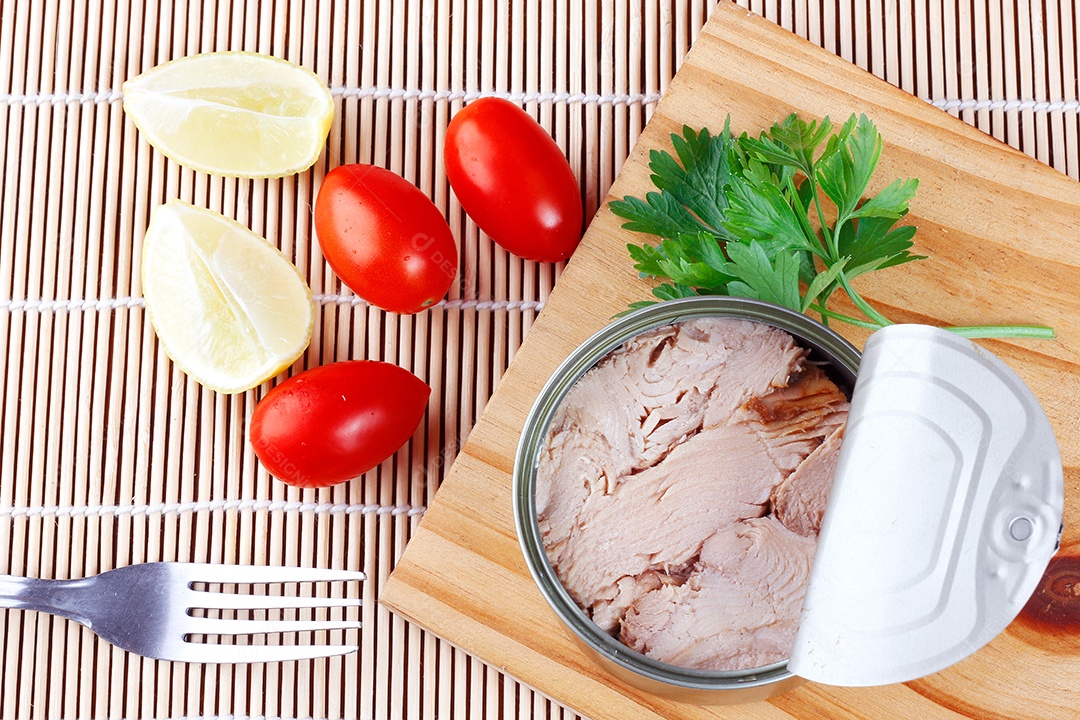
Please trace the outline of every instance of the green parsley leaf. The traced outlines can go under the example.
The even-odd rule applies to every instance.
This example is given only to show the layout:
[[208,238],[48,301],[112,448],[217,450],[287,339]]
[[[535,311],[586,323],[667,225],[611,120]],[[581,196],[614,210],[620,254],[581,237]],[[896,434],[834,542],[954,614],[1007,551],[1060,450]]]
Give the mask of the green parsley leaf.
[[716,237],[709,233],[701,233],[681,235],[676,239],[662,241],[658,246],[642,245],[629,245],[628,249],[635,262],[635,268],[643,275],[669,278],[677,283],[711,292],[723,292],[724,286],[733,278],[724,271],[727,262]]
[[838,209],[838,225],[842,225],[854,212],[865,193],[871,177],[878,164],[883,144],[875,125],[863,114],[849,135],[836,143],[835,150],[818,165],[816,176],[818,184]]
[[815,121],[805,122],[796,115],[792,114],[756,139],[743,138],[743,146],[750,155],[761,161],[790,167],[799,170],[805,175],[812,177],[815,163],[814,157],[819,146],[829,135],[832,129],[831,120],[827,117],[820,122]]
[[770,259],[761,243],[752,240],[748,243],[728,243],[727,250],[730,259],[729,270],[737,279],[727,284],[727,294],[762,300],[787,307],[802,312],[802,304],[799,291],[799,260],[796,254],[791,252],[780,252]]
[[880,217],[898,219],[907,214],[909,207],[909,202],[914,196],[918,187],[918,180],[914,179],[902,180],[898,179],[885,188],[877,195],[869,199],[850,215],[854,217]]
[[693,288],[680,284],[663,283],[654,288],[652,292],[655,296],[661,300],[668,300],[672,299],[697,296],[698,294]]
[[844,225],[839,237],[839,252],[850,258],[845,275],[849,279],[874,269],[893,266],[920,259],[925,259],[925,256],[911,254],[909,250],[913,244],[912,240],[917,230],[914,226],[893,227],[894,220],[889,217],[861,217],[853,224]]
[[839,276],[850,259],[845,257],[824,271],[815,275],[810,283],[801,303],[800,311],[804,313],[818,300],[824,292],[826,301],[829,294],[835,289]]
[[627,220],[622,227],[635,231],[673,239],[683,234],[710,230],[696,218],[673,196],[668,193],[648,192],[645,201],[630,196],[608,204],[614,214]]
[[716,136],[711,136],[707,128],[697,132],[685,125],[682,136],[672,134],[672,142],[679,161],[667,153],[654,150],[650,153],[650,168],[653,172],[652,181],[660,189],[668,193],[685,206],[716,233],[722,234],[726,201],[724,189],[730,179],[732,169],[736,162],[729,127]]
[[635,267],[642,276],[658,277],[664,275],[663,264],[666,256],[657,246],[628,244],[627,248],[632,258],[635,262]]
[[732,235],[745,242],[755,240],[762,244],[768,255],[773,256],[782,251],[790,249],[816,251],[816,247],[808,242],[800,219],[790,201],[776,185],[766,182],[733,182],[727,186],[728,198],[728,219],[725,226]]

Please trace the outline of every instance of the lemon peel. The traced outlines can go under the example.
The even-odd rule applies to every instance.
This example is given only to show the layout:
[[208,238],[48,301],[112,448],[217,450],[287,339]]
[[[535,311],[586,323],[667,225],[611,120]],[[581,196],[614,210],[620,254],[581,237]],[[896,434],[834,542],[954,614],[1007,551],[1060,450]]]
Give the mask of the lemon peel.
[[244,226],[220,214],[176,199],[154,209],[143,241],[142,288],[149,319],[167,355],[182,370],[203,386],[226,393],[239,393],[254,387],[288,368],[309,344],[314,324],[314,306],[311,291],[295,266],[273,245]]
[[334,103],[327,85],[310,70],[270,55],[239,51],[207,53],[183,57],[155,67],[123,83],[123,108],[149,143],[165,156],[190,169],[223,176],[247,178],[276,178],[298,173],[310,168],[322,153],[334,113]]

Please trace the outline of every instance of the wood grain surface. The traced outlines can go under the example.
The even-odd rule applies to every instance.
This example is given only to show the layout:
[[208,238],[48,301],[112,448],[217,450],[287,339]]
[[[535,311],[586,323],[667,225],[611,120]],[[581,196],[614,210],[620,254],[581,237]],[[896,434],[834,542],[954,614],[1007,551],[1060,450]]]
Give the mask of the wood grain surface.
[[[1041,718],[1066,716],[1080,705],[1080,616],[1071,590],[1080,580],[1073,554],[1080,556],[1078,442],[1075,429],[1080,389],[1080,186],[1075,182],[827,52],[732,4],[721,3],[687,58],[611,190],[611,198],[648,190],[648,150],[670,147],[669,135],[685,124],[719,129],[729,113],[734,131],[758,131],[789,113],[842,120],[854,112],[867,114],[880,128],[886,143],[872,191],[901,176],[921,179],[910,220],[919,227],[915,249],[930,259],[860,279],[859,290],[895,321],[961,324],[1036,322],[1055,326],[1056,341],[986,341],[982,343],[1011,365],[1038,395],[1058,435],[1066,473],[1065,532],[1059,557],[1023,615],[984,649],[950,669],[907,685],[865,689],[831,688],[809,684],[767,702],[727,707],[696,707],[646,695],[615,680],[578,649],[533,585],[517,543],[511,509],[511,470],[518,437],[533,400],[558,363],[630,301],[646,297],[649,285],[637,278],[624,247],[631,237],[605,207],[601,209],[487,406],[379,598],[384,606],[592,718],[664,717],[675,718]],[[840,329],[859,346],[866,334]]]

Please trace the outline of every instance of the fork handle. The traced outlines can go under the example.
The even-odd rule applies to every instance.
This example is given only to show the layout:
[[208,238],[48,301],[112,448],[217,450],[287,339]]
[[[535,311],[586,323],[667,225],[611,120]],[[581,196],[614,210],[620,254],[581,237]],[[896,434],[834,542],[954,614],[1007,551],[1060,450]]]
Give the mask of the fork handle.
[[79,611],[78,590],[85,586],[85,582],[81,580],[53,580],[0,575],[0,608],[32,610],[65,617],[85,624],[85,619]]

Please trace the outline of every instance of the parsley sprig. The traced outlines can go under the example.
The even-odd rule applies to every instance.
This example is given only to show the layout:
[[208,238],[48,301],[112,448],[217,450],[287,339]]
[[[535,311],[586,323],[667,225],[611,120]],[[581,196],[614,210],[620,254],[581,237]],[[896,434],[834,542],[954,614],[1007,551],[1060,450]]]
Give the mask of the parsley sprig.
[[[654,150],[650,154],[651,179],[656,189],[643,198],[627,197],[609,203],[613,212],[626,221],[622,227],[661,238],[659,244],[628,244],[628,249],[639,273],[664,280],[652,291],[659,300],[712,294],[740,296],[768,301],[802,312],[815,311],[827,325],[831,319],[875,330],[892,323],[852,288],[852,279],[872,271],[926,258],[911,252],[916,227],[897,223],[906,216],[918,186],[916,179],[898,179],[873,196],[864,199],[884,145],[875,124],[864,115],[852,116],[836,131],[829,118],[807,122],[793,114],[756,137],[732,135],[729,118],[719,135],[684,127],[682,135],[671,135],[675,154]],[[1007,325],[946,328],[967,337],[1016,337],[1053,338],[1053,330],[1045,326]],[[851,317],[828,308],[828,301],[838,290],[846,294],[864,317]],[[644,300],[631,305],[631,309],[656,303]]]

